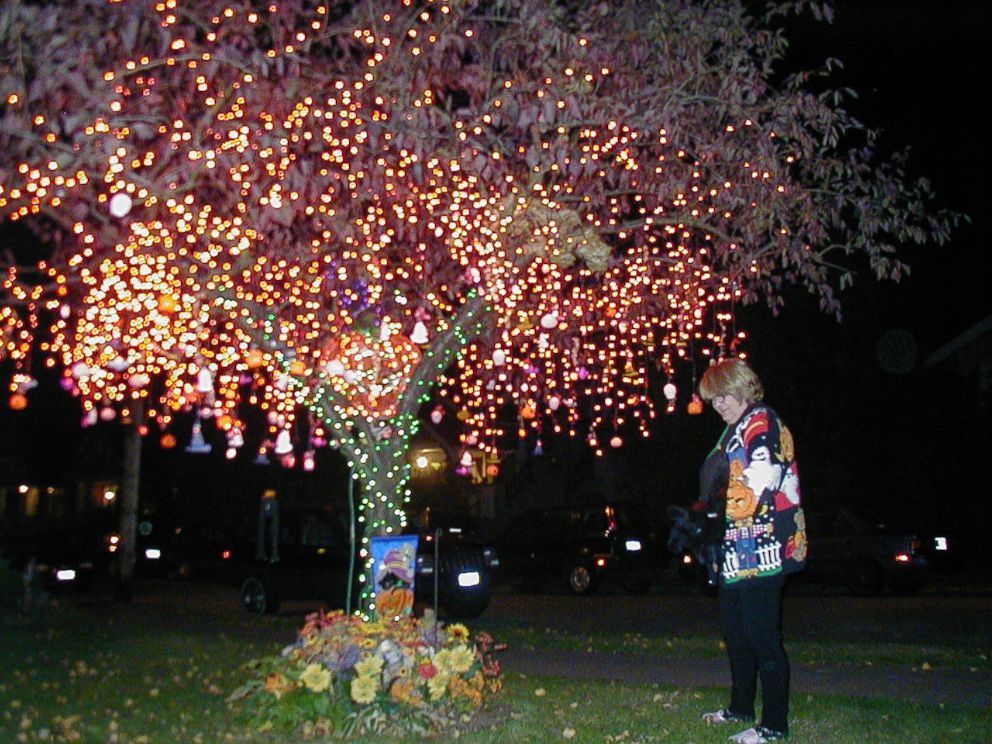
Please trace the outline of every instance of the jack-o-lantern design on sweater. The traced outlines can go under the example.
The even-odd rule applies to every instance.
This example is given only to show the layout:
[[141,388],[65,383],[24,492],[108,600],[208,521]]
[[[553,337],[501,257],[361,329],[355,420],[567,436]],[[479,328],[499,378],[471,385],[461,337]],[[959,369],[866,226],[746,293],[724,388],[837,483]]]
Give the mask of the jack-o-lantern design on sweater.
[[730,463],[730,475],[726,498],[726,514],[732,520],[742,520],[750,517],[754,514],[758,501],[753,489],[749,487],[744,472],[744,466],[741,461],[737,460]]

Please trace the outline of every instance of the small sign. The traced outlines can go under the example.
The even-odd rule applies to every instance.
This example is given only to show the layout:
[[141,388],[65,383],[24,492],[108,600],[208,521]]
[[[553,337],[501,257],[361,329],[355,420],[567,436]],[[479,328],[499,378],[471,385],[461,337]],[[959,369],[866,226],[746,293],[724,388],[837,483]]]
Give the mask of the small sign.
[[418,535],[404,535],[402,536],[375,537],[371,539],[376,613],[382,620],[393,620],[412,613],[414,601],[416,562]]

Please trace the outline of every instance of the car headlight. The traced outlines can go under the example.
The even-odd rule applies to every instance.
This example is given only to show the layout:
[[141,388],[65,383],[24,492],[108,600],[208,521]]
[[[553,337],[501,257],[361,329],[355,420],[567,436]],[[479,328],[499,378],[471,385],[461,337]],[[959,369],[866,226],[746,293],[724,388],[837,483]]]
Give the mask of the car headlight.
[[62,582],[70,582],[76,580],[76,571],[73,569],[60,569],[55,572],[55,580]]
[[146,548],[144,553],[146,559],[151,560],[159,560],[162,554],[160,549],[156,548]]
[[458,574],[457,579],[458,586],[465,588],[477,586],[481,583],[481,574],[477,571],[466,571]]
[[640,540],[636,539],[627,539],[625,542],[625,547],[628,552],[639,552],[642,548],[642,544]]

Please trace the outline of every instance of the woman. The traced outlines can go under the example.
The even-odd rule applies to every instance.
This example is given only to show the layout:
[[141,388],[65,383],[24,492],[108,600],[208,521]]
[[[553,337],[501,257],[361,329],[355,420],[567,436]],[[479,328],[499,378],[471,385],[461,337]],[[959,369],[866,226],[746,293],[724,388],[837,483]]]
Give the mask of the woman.
[[702,716],[707,723],[751,722],[755,717],[756,681],[760,677],[762,692],[762,714],[759,724],[730,738],[739,744],[760,744],[788,737],[789,663],[782,644],[781,599],[786,574],[803,568],[806,552],[805,522],[800,503],[799,479],[791,434],[774,411],[762,402],[763,390],[756,373],[741,359],[724,359],[707,368],[698,390],[728,426],[703,468],[712,482],[714,466],[720,469],[720,483],[725,484],[724,527],[719,575],[720,626],[725,637],[731,667],[732,683],[730,706]]

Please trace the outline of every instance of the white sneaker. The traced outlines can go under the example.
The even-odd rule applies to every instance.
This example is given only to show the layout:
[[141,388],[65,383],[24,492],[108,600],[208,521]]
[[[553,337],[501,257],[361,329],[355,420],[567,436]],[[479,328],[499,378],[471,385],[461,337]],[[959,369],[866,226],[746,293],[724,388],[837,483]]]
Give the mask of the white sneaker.
[[760,726],[756,728],[750,728],[728,738],[736,744],[767,744],[769,742],[782,740],[786,738],[785,734]]
[[732,713],[727,709],[722,709],[712,712],[704,713],[702,718],[705,723],[712,725],[718,725],[733,722],[740,722],[750,720]]

